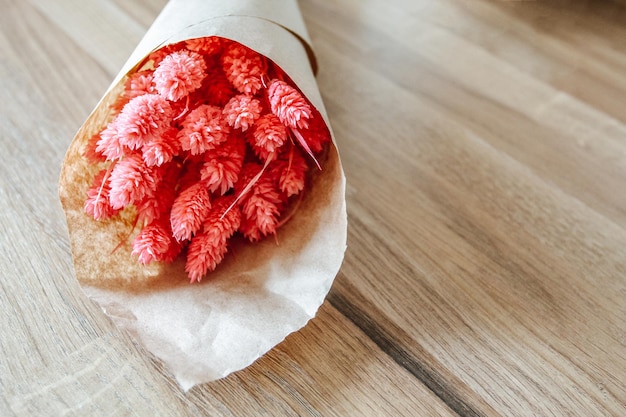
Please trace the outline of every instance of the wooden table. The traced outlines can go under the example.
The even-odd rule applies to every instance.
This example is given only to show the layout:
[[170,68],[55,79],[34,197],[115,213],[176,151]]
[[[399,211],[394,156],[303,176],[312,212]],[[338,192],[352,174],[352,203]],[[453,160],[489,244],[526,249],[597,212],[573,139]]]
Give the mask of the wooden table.
[[66,226],[56,192],[61,160],[74,134],[162,7],[166,0],[0,0],[0,127],[3,159],[0,165],[0,316],[0,416],[217,415],[302,415],[621,416],[626,410],[626,5],[608,1],[561,2],[461,0],[421,1],[303,0],[300,4],[319,59],[319,83],[337,140],[348,181],[349,241],[345,261],[328,298],[313,321],[248,368],[219,381],[182,392],[161,365],[115,327],[82,293],[74,275]]

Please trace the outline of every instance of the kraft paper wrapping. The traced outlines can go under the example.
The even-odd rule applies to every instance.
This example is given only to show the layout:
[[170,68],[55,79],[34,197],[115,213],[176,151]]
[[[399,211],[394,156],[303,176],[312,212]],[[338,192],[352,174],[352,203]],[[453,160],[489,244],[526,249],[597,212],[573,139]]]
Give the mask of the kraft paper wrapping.
[[218,379],[247,366],[313,318],[324,300],[341,265],[346,247],[347,221],[345,202],[345,179],[334,141],[322,162],[323,170],[316,173],[293,217],[277,231],[277,239],[267,238],[259,243],[235,242],[223,262],[199,284],[189,284],[182,260],[169,264],[141,265],[132,254],[133,212],[105,221],[95,221],[84,212],[83,206],[87,190],[97,170],[82,157],[82,152],[89,138],[103,128],[112,117],[110,107],[121,91],[125,75],[139,66],[149,53],[167,44],[204,36],[218,36],[234,40],[264,55],[285,71],[330,126],[313,73],[315,63],[308,37],[296,0],[173,0],[165,7],[71,143],[62,168],[59,187],[61,201],[66,214],[76,275],[85,293],[102,308],[118,327],[129,332],[150,352],[163,361],[185,391],[197,384]]

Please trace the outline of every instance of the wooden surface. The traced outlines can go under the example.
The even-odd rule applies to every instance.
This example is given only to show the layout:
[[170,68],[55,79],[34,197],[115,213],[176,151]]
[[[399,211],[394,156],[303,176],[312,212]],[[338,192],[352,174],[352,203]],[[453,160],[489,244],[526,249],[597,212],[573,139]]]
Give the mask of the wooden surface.
[[302,0],[300,4],[319,59],[319,83],[337,139],[348,180],[349,246],[341,272],[316,319],[247,369],[183,394],[161,365],[111,324],[82,293],[74,277],[66,227],[56,192],[60,164],[70,141],[166,0],[0,0],[0,135],[3,157],[0,166],[0,331],[0,416],[308,415],[624,416],[626,407],[626,4],[606,1],[504,1],[462,0],[420,1]]

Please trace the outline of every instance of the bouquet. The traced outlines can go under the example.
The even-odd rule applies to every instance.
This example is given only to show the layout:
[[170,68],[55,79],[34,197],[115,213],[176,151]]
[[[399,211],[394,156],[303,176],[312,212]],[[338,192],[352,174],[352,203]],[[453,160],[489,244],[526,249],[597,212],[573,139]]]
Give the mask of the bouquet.
[[346,237],[346,222],[343,172],[313,74],[315,61],[296,1],[221,1],[177,0],[167,5],[71,143],[61,172],[60,195],[68,223],[76,273],[85,293],[100,305],[118,326],[129,331],[151,352],[164,361],[184,389],[243,368],[312,318],[326,295],[342,261]]

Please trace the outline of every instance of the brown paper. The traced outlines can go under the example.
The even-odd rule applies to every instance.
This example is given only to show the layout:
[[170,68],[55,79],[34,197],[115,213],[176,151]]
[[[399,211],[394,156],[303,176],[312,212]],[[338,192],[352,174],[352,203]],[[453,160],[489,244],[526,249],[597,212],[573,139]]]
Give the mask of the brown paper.
[[334,142],[323,163],[323,170],[315,175],[294,216],[277,231],[277,239],[266,239],[256,244],[234,242],[225,260],[199,284],[190,285],[182,263],[142,265],[130,254],[133,230],[132,212],[106,221],[95,221],[84,212],[83,207],[87,190],[98,168],[91,166],[81,155],[89,138],[103,128],[111,118],[109,106],[119,94],[126,74],[140,64],[149,53],[164,45],[202,36],[219,36],[237,41],[267,57],[284,70],[329,124],[312,69],[314,62],[305,27],[295,0],[248,1],[172,0],[163,10],[122,69],[103,98],[76,135],[68,151],[62,168],[59,187],[61,201],[66,214],[76,274],[85,293],[102,307],[119,327],[128,331],[151,352],[163,361],[185,390],[196,384],[218,379],[247,366],[313,317],[326,296],[342,262],[346,244],[345,178]]

